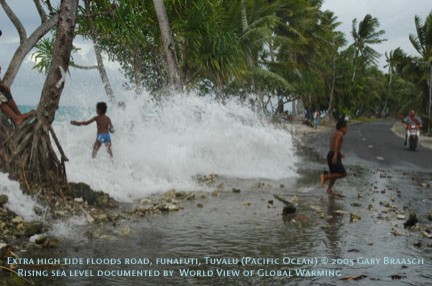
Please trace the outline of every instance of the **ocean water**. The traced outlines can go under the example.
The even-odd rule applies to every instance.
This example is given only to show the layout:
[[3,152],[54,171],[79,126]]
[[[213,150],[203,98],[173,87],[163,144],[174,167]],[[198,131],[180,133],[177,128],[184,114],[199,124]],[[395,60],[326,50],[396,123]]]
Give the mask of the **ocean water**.
[[[203,186],[197,184],[196,176],[213,173],[227,177],[250,179],[257,178],[280,180],[296,176],[296,166],[297,158],[290,133],[280,129],[267,122],[267,118],[260,115],[235,100],[221,104],[209,97],[201,97],[190,95],[176,95],[162,102],[155,102],[147,95],[137,97],[133,93],[121,95],[125,103],[122,107],[115,104],[108,104],[107,115],[111,117],[115,131],[111,136],[114,159],[110,159],[104,147],[100,149],[96,159],[91,159],[91,151],[96,135],[96,123],[86,126],[72,126],[70,120],[87,120],[96,115],[95,107],[97,103],[87,104],[90,100],[81,94],[76,94],[78,106],[60,107],[57,113],[54,128],[69,160],[66,165],[69,182],[85,182],[94,189],[106,192],[121,202],[130,202],[154,193],[163,192],[173,188],[187,191],[202,190]],[[0,180],[1,185],[8,189],[15,184],[2,176]],[[25,105],[23,111],[33,108]]]

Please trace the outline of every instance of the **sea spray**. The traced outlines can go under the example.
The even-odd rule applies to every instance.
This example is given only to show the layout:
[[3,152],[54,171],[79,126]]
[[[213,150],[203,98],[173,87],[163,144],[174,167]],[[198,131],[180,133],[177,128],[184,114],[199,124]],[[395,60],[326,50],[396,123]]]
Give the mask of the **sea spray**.
[[18,183],[14,181],[9,180],[8,175],[0,172],[0,194],[4,194],[8,196],[8,202],[5,206],[10,210],[14,212],[22,217],[26,220],[31,220],[36,219],[37,216],[34,211],[35,207],[38,206],[36,202],[32,200],[30,196],[23,194]]
[[70,125],[69,120],[86,120],[95,116],[95,105],[81,109],[81,113],[75,112],[74,117],[78,114],[81,118],[62,116],[55,123],[54,127],[68,157],[67,169],[69,181],[88,183],[92,188],[106,192],[118,200],[126,202],[143,197],[151,193],[162,192],[172,188],[187,190],[199,189],[193,177],[200,174],[216,173],[228,177],[251,178],[283,179],[295,176],[295,165],[296,159],[291,136],[288,132],[278,129],[267,123],[248,107],[243,106],[234,100],[221,104],[209,97],[201,97],[190,95],[175,95],[161,102],[155,102],[145,95],[137,97],[131,95],[123,107],[109,103],[107,115],[111,117],[115,130],[112,139],[114,159],[110,159],[102,147],[96,159],[91,159],[91,149],[96,137],[96,125],[78,127]]
[[[195,179],[195,175],[214,173],[224,176],[251,179],[288,179],[296,176],[296,158],[291,136],[288,132],[274,127],[258,114],[234,100],[221,104],[208,97],[177,95],[162,102],[155,102],[147,96],[136,96],[126,93],[124,107],[109,103],[108,113],[114,124],[115,132],[112,136],[114,159],[111,160],[102,146],[96,159],[91,159],[91,149],[96,136],[96,128],[95,123],[89,126],[72,126],[69,120],[86,120],[95,116],[96,98],[92,105],[61,107],[57,111],[54,128],[69,160],[66,165],[69,182],[84,182],[90,185],[93,189],[107,192],[117,200],[126,202],[144,197],[152,193],[166,191],[172,188],[179,190],[202,190]],[[19,189],[19,184],[8,179],[6,174],[0,172],[0,192],[9,196],[8,208],[22,216],[27,220],[38,219],[33,211],[36,203]],[[82,234],[71,226],[87,225],[86,216],[78,216],[52,224],[49,233],[59,237],[79,238]],[[83,95],[78,93],[76,103],[80,103]]]

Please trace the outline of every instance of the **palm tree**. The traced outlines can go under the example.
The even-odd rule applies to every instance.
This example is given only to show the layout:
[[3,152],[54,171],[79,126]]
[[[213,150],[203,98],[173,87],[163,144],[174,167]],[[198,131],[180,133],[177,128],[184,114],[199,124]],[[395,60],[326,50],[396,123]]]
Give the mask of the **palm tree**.
[[[432,10],[427,17],[425,22],[422,22],[419,16],[415,15],[415,23],[417,35],[411,34],[409,35],[409,39],[413,46],[420,55],[420,59],[415,59],[416,65],[421,65],[426,68],[423,69],[423,75],[421,81],[424,87],[423,106],[425,107],[425,111],[428,115],[427,122],[429,132],[430,130],[430,124],[432,120],[430,112],[432,103],[430,96],[432,92],[432,83],[430,82],[432,77]],[[429,80],[427,79],[429,74]]]
[[208,90],[209,89],[214,91],[219,98],[225,95],[227,87],[233,82],[238,81],[239,82],[243,80],[247,71],[246,58],[241,45],[240,40],[236,31],[237,27],[232,25],[228,12],[225,8],[224,3],[214,0],[210,1],[206,0],[198,1],[173,1],[169,6],[173,21],[172,24],[176,44],[180,57],[179,61],[182,68],[182,76],[189,89],[195,88]]
[[160,30],[164,49],[164,53],[166,62],[167,70],[171,90],[181,90],[180,76],[179,67],[177,61],[176,51],[172,35],[170,23],[169,23],[165,6],[163,0],[153,0]]
[[353,37],[354,41],[351,46],[354,50],[353,62],[354,64],[354,70],[352,80],[353,82],[355,80],[357,68],[361,65],[366,66],[371,63],[376,64],[380,54],[370,46],[381,43],[387,40],[380,38],[385,34],[385,30],[377,30],[379,27],[379,23],[378,19],[371,16],[372,15],[367,14],[362,21],[360,21],[357,28],[357,18],[353,19],[352,25],[352,29],[351,33]]
[[420,55],[424,61],[428,61],[426,60],[432,61],[432,10],[424,22],[423,23],[420,17],[416,15],[414,21],[415,19],[415,23],[417,35],[411,34],[409,35],[409,39],[413,46]]

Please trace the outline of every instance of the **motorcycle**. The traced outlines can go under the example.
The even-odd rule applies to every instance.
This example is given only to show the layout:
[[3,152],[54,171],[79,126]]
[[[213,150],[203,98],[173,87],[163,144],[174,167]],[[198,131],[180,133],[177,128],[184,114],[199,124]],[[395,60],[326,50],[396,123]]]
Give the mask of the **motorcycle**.
[[414,151],[418,148],[419,138],[419,126],[414,124],[413,124],[408,127],[408,146],[410,150]]

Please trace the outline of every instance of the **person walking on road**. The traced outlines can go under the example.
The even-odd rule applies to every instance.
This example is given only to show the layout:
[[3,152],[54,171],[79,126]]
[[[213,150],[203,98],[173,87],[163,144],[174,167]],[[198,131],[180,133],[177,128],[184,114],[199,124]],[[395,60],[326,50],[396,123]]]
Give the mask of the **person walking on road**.
[[344,117],[341,117],[336,124],[336,129],[335,133],[331,136],[330,143],[330,150],[327,155],[327,162],[330,170],[329,174],[321,174],[321,187],[323,187],[326,181],[329,180],[327,191],[328,195],[333,197],[342,195],[335,193],[332,189],[336,180],[346,177],[347,173],[342,163],[342,158],[346,157],[341,153],[343,142],[343,138],[346,134],[348,130],[347,122]]

